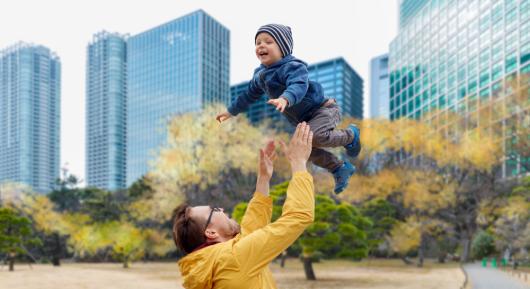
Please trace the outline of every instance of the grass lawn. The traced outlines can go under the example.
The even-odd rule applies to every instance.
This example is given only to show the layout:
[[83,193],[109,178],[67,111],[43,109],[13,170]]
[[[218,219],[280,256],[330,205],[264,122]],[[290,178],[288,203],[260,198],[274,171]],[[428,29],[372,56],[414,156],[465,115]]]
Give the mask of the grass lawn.
[[[301,262],[296,259],[289,259],[285,268],[280,268],[279,264],[273,263],[271,267],[279,288],[327,288],[331,289],[348,288],[365,288],[380,289],[384,288],[431,289],[458,289],[462,283],[464,276],[456,263],[440,265],[427,261],[425,268],[417,268],[413,266],[406,266],[399,260],[366,260],[361,262],[335,261],[327,261],[313,264],[318,281],[306,281]],[[131,269],[122,269],[121,264],[109,263],[65,263],[60,267],[39,264],[30,266],[26,264],[17,264],[14,272],[7,272],[7,266],[3,266],[0,270],[0,288],[21,289],[28,289],[32,288],[45,289],[67,288],[106,289],[144,288],[153,289],[172,289],[182,288],[176,262],[168,263],[132,263]]]

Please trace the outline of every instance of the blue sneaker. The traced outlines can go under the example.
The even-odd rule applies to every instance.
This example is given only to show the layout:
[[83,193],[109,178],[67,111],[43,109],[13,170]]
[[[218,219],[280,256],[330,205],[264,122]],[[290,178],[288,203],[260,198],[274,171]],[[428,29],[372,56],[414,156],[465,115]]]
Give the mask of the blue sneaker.
[[351,176],[356,172],[355,166],[354,166],[350,163],[346,161],[345,161],[343,165],[334,171],[332,173],[335,180],[335,185],[334,192],[337,194],[341,193],[348,185],[349,180]]
[[346,150],[347,155],[353,158],[357,157],[359,154],[361,150],[360,136],[360,132],[359,128],[355,125],[351,124],[347,127],[353,132],[354,136],[354,140],[349,144],[345,146],[344,146]]

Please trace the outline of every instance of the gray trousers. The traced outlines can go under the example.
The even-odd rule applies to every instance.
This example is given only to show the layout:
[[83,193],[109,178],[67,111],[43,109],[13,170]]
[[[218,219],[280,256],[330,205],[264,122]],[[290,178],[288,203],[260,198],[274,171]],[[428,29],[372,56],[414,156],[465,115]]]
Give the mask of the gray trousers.
[[354,135],[352,131],[348,129],[336,129],[336,126],[340,123],[341,115],[339,106],[333,100],[329,100],[313,114],[312,118],[306,123],[308,123],[313,134],[313,148],[309,160],[318,166],[326,169],[331,172],[342,166],[343,161],[333,154],[322,148],[344,146],[352,142],[354,138]]

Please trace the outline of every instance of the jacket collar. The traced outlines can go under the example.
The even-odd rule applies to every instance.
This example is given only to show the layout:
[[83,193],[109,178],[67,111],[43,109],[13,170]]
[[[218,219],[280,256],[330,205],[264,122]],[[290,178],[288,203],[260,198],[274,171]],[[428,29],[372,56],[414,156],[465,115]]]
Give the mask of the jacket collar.
[[296,58],[291,54],[288,55],[284,57],[280,60],[276,62],[269,66],[266,66],[262,64],[259,66],[266,69],[268,69],[283,65],[284,64],[291,61],[296,60]]

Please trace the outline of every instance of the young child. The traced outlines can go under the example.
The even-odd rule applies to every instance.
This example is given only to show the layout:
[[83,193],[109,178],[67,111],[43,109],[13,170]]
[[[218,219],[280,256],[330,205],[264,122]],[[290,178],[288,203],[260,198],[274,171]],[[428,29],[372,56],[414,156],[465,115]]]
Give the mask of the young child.
[[216,120],[221,122],[247,110],[250,104],[258,100],[265,92],[269,97],[268,103],[274,106],[295,126],[301,122],[307,122],[313,134],[313,148],[309,159],[318,166],[326,169],[333,174],[335,181],[334,193],[341,193],[347,186],[350,178],[355,171],[355,167],[348,161],[341,161],[338,157],[322,148],[344,146],[349,157],[356,157],[361,149],[359,129],[351,123],[347,129],[336,129],[341,117],[339,108],[334,99],[325,99],[320,83],[308,80],[308,72],[306,63],[292,56],[293,41],[290,27],[278,24],[268,24],[259,28],[255,36],[255,54],[262,64],[255,70],[246,92],[240,95],[228,109],[228,111],[217,115]]

